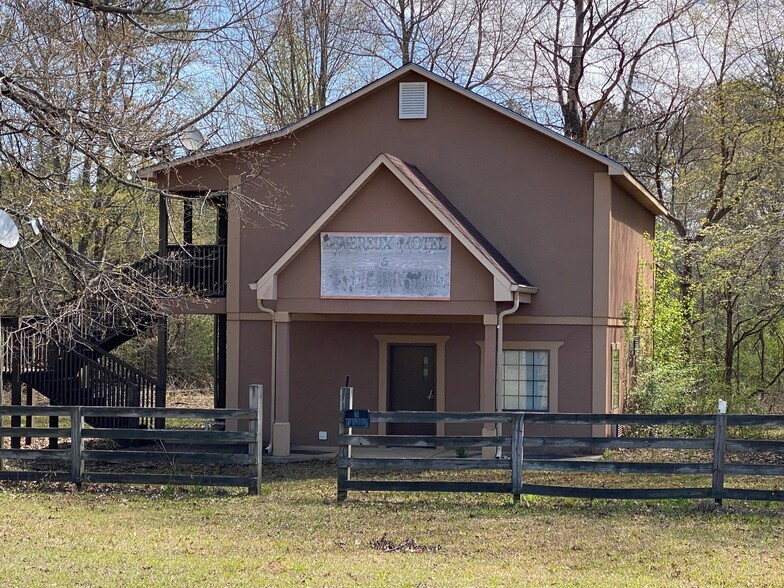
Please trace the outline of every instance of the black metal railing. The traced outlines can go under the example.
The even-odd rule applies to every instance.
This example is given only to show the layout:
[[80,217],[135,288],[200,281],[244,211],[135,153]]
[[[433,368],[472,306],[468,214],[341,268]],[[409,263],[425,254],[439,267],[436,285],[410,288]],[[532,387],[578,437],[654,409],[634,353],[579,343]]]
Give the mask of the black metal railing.
[[6,375],[10,375],[13,366],[14,354],[18,354],[18,360],[21,366],[31,366],[35,368],[42,368],[47,364],[48,342],[47,337],[33,328],[34,324],[41,319],[37,317],[15,317],[5,316],[0,318],[0,339],[2,343],[0,350],[2,354],[2,370]]
[[[52,342],[49,352],[49,362],[44,366],[24,366],[20,379],[48,398],[53,405],[108,406],[121,407],[154,407],[157,383],[155,379],[102,349],[81,342],[77,347],[65,348]],[[114,423],[111,425],[135,428],[144,423],[134,422]]]
[[226,245],[169,245],[167,249],[167,256],[162,265],[158,255],[149,255],[131,266],[142,275],[155,279],[159,274],[163,264],[167,283],[188,289],[198,296],[211,297],[223,297],[226,293]]

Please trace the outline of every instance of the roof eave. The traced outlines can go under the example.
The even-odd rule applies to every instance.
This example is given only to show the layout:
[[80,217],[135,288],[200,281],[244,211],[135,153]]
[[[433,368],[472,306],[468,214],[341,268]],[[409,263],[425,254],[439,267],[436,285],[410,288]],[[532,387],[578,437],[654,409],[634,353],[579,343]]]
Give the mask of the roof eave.
[[511,291],[515,291],[527,294],[534,294],[538,293],[539,288],[535,286],[520,284],[512,284]]
[[608,166],[608,173],[612,177],[623,187],[642,205],[651,213],[658,216],[666,216],[669,212],[660,201],[652,194],[622,165],[613,162],[613,165]]
[[381,166],[386,167],[457,239],[490,273],[497,282],[503,284],[503,289],[507,296],[512,292],[518,291],[524,294],[534,294],[538,291],[537,287],[525,284],[517,284],[515,279],[505,273],[491,257],[486,250],[470,241],[459,227],[434,206],[424,193],[400,169],[389,155],[382,153],[367,167],[337,199],[251,287],[256,293],[257,300],[277,299],[277,277],[288,265],[342,209],[351,198],[365,185]]
[[183,157],[175,160],[146,167],[137,171],[137,176],[144,180],[153,180],[158,172],[238,150],[259,145],[284,138],[334,112],[348,105],[357,99],[411,72],[415,72],[433,82],[449,87],[456,92],[497,112],[533,130],[551,138],[577,151],[606,166],[610,175],[623,178],[622,182],[627,189],[635,191],[632,195],[654,214],[667,214],[666,210],[624,167],[613,160],[542,125],[471,91],[449,81],[415,64],[410,63],[389,73],[318,111],[278,131],[232,143]]
[[189,155],[169,162],[161,163],[141,169],[136,174],[142,179],[152,179],[156,173],[165,169],[189,163],[214,156],[223,155],[230,152],[262,144],[289,136],[298,130],[320,119],[345,106],[357,99],[385,85],[396,78],[412,71],[422,73],[428,71],[414,64],[409,64],[392,71],[367,85],[345,96],[325,107],[280,130],[232,143],[206,151]]

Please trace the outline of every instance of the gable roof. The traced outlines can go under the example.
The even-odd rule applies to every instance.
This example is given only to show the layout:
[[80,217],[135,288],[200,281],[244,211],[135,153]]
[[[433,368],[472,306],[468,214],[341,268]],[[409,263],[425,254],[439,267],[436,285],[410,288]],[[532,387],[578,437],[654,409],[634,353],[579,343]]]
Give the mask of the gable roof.
[[667,214],[666,208],[621,164],[583,145],[573,141],[538,123],[458,85],[420,66],[413,64],[407,64],[376,80],[356,91],[280,130],[270,133],[191,154],[175,160],[158,164],[141,169],[136,174],[143,179],[153,179],[157,172],[267,143],[290,136],[297,131],[312,124],[334,112],[345,107],[364,96],[412,72],[462,95],[497,112],[510,119],[573,149],[606,166],[609,174],[652,214],[659,215]]
[[256,290],[257,300],[277,299],[277,277],[293,260],[351,200],[367,183],[381,167],[387,168],[448,230],[494,277],[494,301],[508,301],[512,299],[512,292],[520,292],[524,294],[534,294],[538,291],[459,211],[422,173],[418,168],[391,155],[382,153],[373,161],[331,205],[296,241],[257,282],[250,284],[251,288]]

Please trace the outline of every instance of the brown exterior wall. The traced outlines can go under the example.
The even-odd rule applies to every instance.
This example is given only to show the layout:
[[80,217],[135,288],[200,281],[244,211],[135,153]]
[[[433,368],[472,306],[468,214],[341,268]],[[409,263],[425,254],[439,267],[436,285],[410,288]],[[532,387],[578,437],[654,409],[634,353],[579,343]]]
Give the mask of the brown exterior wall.
[[[481,314],[494,312],[492,275],[453,237],[451,256],[451,295],[449,301],[333,300],[320,300],[320,244],[316,238],[281,273],[278,280],[278,310],[317,313],[355,313],[408,314],[412,313],[437,314]],[[402,232],[445,233],[446,229],[388,169],[381,168],[339,214],[325,228],[326,232],[366,232],[389,233]]]
[[[593,174],[602,168],[601,164],[568,147],[523,126],[447,88],[430,82],[427,120],[399,120],[397,114],[398,86],[395,82],[318,121],[314,126],[299,130],[295,138],[283,140],[271,147],[274,159],[263,185],[251,181],[240,186],[245,195],[264,200],[267,181],[285,188],[285,229],[274,229],[261,219],[247,217],[242,236],[240,272],[244,284],[256,280],[277,260],[379,153],[387,152],[417,166],[504,255],[540,289],[529,310],[536,315],[590,315],[591,253],[591,222]],[[224,162],[219,173],[206,167],[178,172],[183,181],[194,177],[216,189],[225,189],[228,176],[236,171],[236,164]],[[256,307],[252,291],[241,291],[241,311],[254,312]],[[419,80],[419,76],[412,74],[405,81]]]
[[[410,335],[449,336],[445,346],[445,411],[479,411],[480,371],[481,350],[477,343],[483,336],[482,324],[420,323],[406,323],[403,316],[400,322],[295,321],[291,323],[291,401],[290,405],[291,441],[293,445],[334,445],[337,433],[338,391],[348,374],[351,378],[355,406],[372,410],[386,409],[378,405],[379,377],[379,335]],[[552,340],[565,342],[559,351],[559,412],[590,412],[590,393],[585,375],[590,372],[591,327],[579,326],[534,326],[510,325],[508,339],[527,341]],[[248,385],[261,382],[265,387],[265,439],[269,436],[269,321],[243,321],[241,331],[239,388],[241,406],[246,400]],[[577,434],[575,428],[550,428],[531,429],[530,434]],[[447,433],[459,434],[464,433],[479,434],[480,425],[448,428]],[[318,432],[325,430],[329,433],[326,441],[318,441]],[[374,433],[378,430],[374,427],[369,432]]]
[[[398,120],[398,81],[421,81],[413,72],[296,132],[296,136],[245,151],[240,158],[224,155],[215,166],[186,167],[168,179],[169,185],[196,183],[214,190],[225,190],[231,181],[244,196],[261,201],[278,196],[285,206],[284,228],[274,227],[261,218],[233,208],[230,215],[229,283],[226,307],[230,320],[239,322],[233,346],[238,355],[227,396],[229,406],[246,403],[248,385],[258,382],[270,390],[270,322],[263,315],[248,284],[258,280],[381,153],[388,153],[416,166],[457,208],[539,291],[505,325],[505,340],[563,342],[558,352],[558,412],[602,412],[610,407],[611,346],[620,346],[625,366],[625,336],[617,321],[625,304],[634,304],[638,258],[650,254],[641,234],[654,232],[654,217],[608,177],[607,166],[437,83],[428,83],[428,119]],[[338,389],[350,373],[357,407],[377,409],[379,395],[379,335],[425,335],[446,337],[444,410],[479,410],[482,354],[477,341],[484,341],[483,315],[492,316],[510,305],[493,303],[493,281],[487,270],[453,237],[452,242],[452,297],[445,301],[320,300],[320,244],[314,239],[278,276],[278,300],[268,305],[290,317],[290,416],[292,445],[336,444]],[[392,173],[382,167],[324,229],[328,231],[396,232],[445,232],[444,228]],[[264,183],[241,175],[262,162],[265,166]],[[265,436],[269,437],[269,393],[265,393]],[[528,432],[573,435],[574,428]],[[318,431],[327,431],[328,440],[318,441]],[[601,280],[593,276],[596,267],[601,268]],[[597,222],[597,202],[603,216]]]
[[638,270],[642,260],[651,261],[651,249],[644,236],[654,237],[655,218],[617,186],[613,184],[612,195],[611,221],[610,282],[610,316],[621,319],[625,305],[637,306],[636,291]]

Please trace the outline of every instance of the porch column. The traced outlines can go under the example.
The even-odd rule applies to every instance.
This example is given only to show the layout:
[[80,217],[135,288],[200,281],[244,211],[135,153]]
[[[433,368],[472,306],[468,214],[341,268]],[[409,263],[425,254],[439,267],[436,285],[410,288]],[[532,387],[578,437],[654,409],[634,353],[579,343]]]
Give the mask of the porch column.
[[[608,368],[609,359],[608,322],[610,311],[610,269],[612,224],[611,219],[612,183],[608,173],[594,173],[593,259],[592,314],[592,413],[608,413],[608,395],[609,391]],[[606,425],[592,425],[592,436],[605,437],[610,435],[610,427]]]
[[[241,176],[230,174],[227,185],[228,191],[224,206],[218,212],[218,243],[226,245],[226,282],[225,293],[226,315],[226,336],[225,403],[228,408],[244,407],[248,397],[246,393],[241,393],[239,388],[247,386],[247,382],[240,382],[240,352],[241,348],[240,311],[240,289],[242,285],[240,270],[241,246],[240,238],[241,222],[240,210],[237,202],[241,187]],[[233,419],[227,423],[227,430],[236,430],[240,423]]]
[[[481,390],[482,394],[480,401],[480,412],[496,412],[496,375],[497,369],[496,365],[497,343],[497,316],[493,314],[483,315],[484,332],[483,363],[482,370],[483,378]],[[484,423],[481,436],[491,437],[497,434],[495,423]],[[494,447],[482,447],[482,457],[486,459],[494,459],[496,451]]]
[[[155,407],[166,407],[166,394],[168,375],[167,367],[168,363],[168,331],[167,316],[162,316],[157,321],[157,342],[156,375]],[[161,194],[159,198],[159,210],[158,275],[159,280],[163,281],[167,280],[167,269],[166,260],[168,256],[168,225],[169,221],[168,208],[168,202],[165,195]],[[165,420],[161,418],[156,418],[153,423],[156,429],[165,429]]]
[[275,392],[276,396],[275,419],[272,432],[273,444],[273,456],[286,456],[290,454],[289,388],[290,380],[289,374],[290,366],[290,315],[286,312],[278,312],[275,316],[275,324],[277,341],[276,346],[276,381]]

